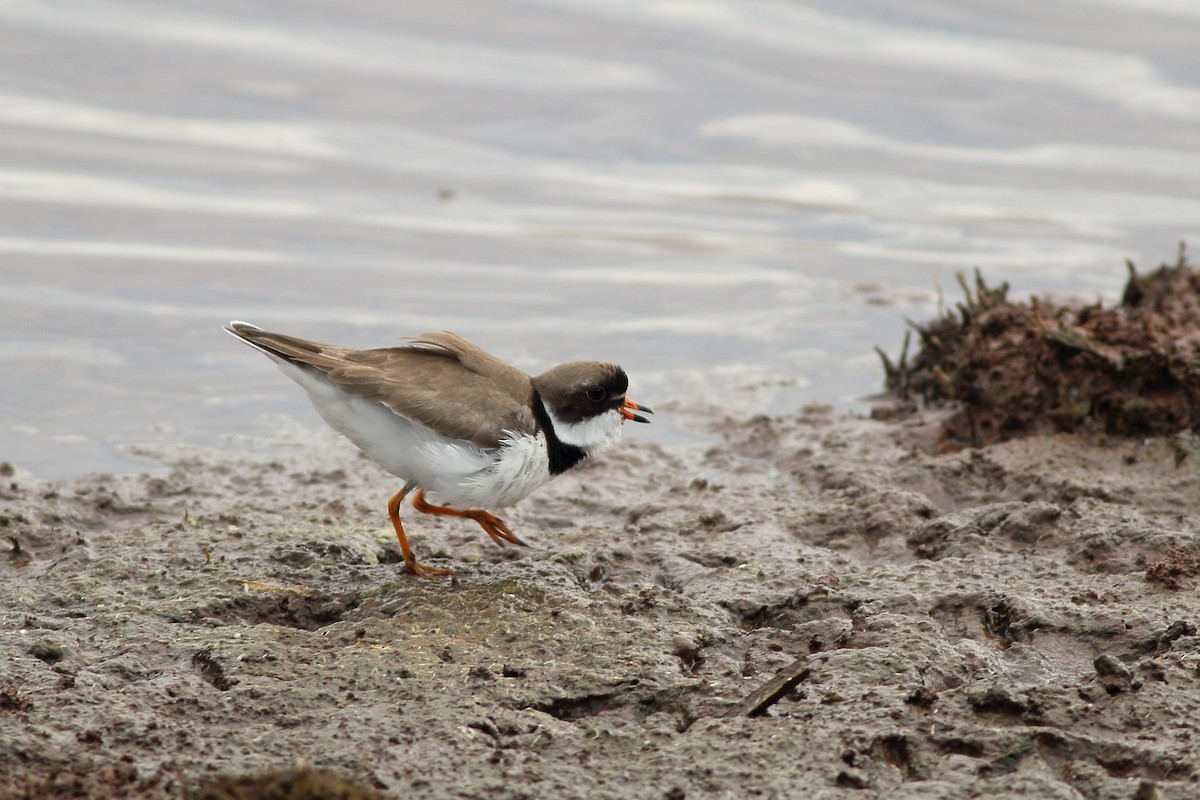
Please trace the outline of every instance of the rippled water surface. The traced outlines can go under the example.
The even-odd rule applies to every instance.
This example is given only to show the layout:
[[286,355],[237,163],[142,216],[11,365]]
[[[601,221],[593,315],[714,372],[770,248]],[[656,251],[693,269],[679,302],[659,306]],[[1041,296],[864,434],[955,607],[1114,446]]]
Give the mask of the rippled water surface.
[[1124,258],[1152,267],[1200,230],[1200,7],[1188,0],[1109,0],[844,3],[753,0],[452,0],[442,3],[0,0],[0,457],[45,477],[144,467],[129,447],[158,441],[228,448],[291,446],[318,422],[297,387],[219,328],[230,317],[344,345],[375,346],[427,329],[455,329],[532,372],[577,356],[619,360],[634,377],[633,396],[667,412],[639,435],[668,441],[695,437],[687,413],[706,407],[779,410],[813,400],[850,407],[881,384],[874,344],[896,352],[906,323],[936,313],[939,289],[956,300],[955,271],[977,268],[1020,291],[1113,297],[1123,281]]

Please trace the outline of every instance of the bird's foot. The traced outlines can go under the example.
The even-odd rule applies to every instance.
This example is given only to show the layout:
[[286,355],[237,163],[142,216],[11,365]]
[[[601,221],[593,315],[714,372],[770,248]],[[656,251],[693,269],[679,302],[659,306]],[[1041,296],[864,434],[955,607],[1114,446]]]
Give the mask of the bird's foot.
[[426,500],[424,490],[419,490],[414,496],[412,503],[415,510],[422,513],[466,517],[475,520],[496,543],[501,545],[508,543],[520,546],[527,546],[523,541],[513,534],[506,524],[496,516],[483,509],[474,509],[460,510],[445,506],[433,505]]
[[473,509],[463,513],[475,520],[496,543],[502,545],[506,542],[518,546],[529,546],[513,533],[502,520],[489,512],[479,509]]
[[457,575],[456,571],[452,569],[427,566],[414,561],[405,561],[407,571],[419,578],[428,579],[441,576],[450,576]]

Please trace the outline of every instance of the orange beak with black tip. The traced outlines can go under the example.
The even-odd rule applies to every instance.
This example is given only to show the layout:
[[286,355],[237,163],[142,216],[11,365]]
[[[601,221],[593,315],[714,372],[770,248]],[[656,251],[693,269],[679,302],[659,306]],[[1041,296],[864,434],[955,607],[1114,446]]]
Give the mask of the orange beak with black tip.
[[648,423],[651,421],[638,413],[634,413],[640,411],[650,415],[654,412],[648,407],[644,405],[640,406],[633,401],[626,398],[619,409],[622,416],[627,420],[644,423]]

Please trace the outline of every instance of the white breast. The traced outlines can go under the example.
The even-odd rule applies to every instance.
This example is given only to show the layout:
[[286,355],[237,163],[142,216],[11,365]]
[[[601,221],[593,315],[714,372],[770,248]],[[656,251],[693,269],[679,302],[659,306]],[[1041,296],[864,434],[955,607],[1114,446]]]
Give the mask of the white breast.
[[467,477],[456,485],[438,491],[443,500],[457,507],[506,507],[518,503],[550,479],[546,439],[541,433],[534,436],[520,432],[505,440],[499,450],[494,452],[494,461],[490,467]]

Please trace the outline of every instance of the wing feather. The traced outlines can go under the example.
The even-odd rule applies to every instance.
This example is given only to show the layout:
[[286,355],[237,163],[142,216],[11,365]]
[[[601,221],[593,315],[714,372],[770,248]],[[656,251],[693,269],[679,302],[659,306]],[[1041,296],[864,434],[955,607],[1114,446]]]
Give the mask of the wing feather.
[[512,432],[536,433],[538,427],[530,406],[533,390],[531,376],[487,353],[457,334],[446,332],[421,334],[400,347],[354,350],[264,331],[243,323],[234,323],[227,330],[269,355],[322,371],[342,391],[378,402],[398,414],[418,422],[443,435],[468,441],[483,450],[498,447]]

